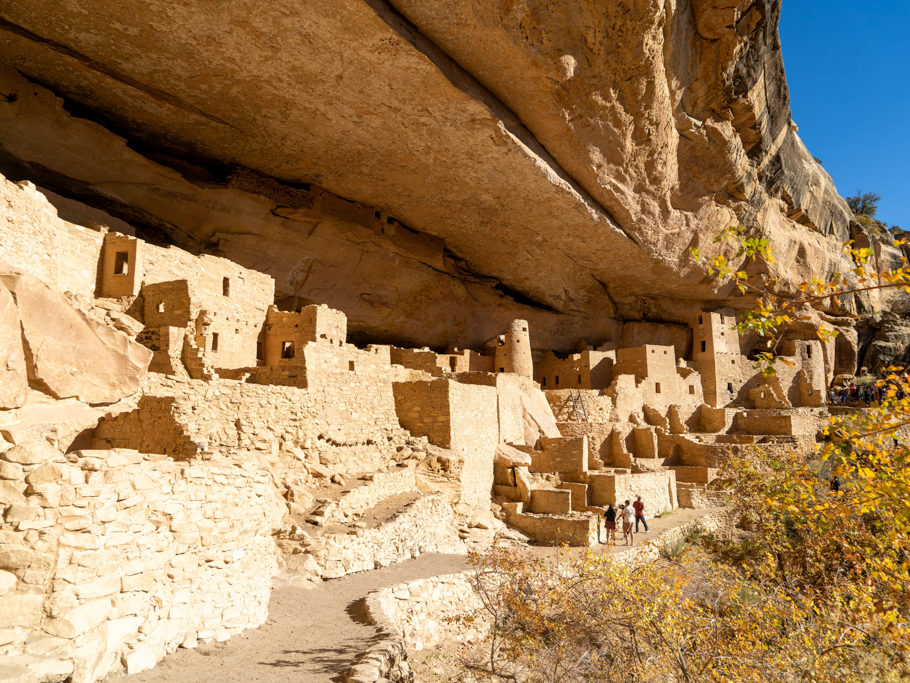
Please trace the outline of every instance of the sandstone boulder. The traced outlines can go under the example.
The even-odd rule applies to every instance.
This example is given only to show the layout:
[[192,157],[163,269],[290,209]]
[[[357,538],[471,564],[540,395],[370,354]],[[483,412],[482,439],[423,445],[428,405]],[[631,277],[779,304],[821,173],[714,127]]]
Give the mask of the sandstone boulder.
[[543,392],[538,389],[521,391],[521,401],[524,424],[525,444],[533,447],[540,437],[557,438],[561,436],[550,406]]
[[520,466],[529,466],[531,463],[531,456],[527,453],[520,450],[508,444],[502,443],[498,445],[494,462],[502,464],[509,467]]
[[4,460],[8,462],[23,465],[39,465],[47,462],[61,455],[57,450],[46,441],[40,440],[28,441],[14,446],[0,454],[0,459]]
[[16,271],[0,264],[0,282],[13,294],[21,321],[29,381],[34,386],[57,398],[75,397],[89,404],[111,403],[136,392],[151,360],[152,352],[115,329],[92,321],[69,305],[65,298],[34,277]]
[[528,467],[516,467],[514,470],[514,474],[521,502],[530,504],[532,485],[531,479]]
[[79,435],[95,427],[106,410],[92,407],[73,399],[58,401],[49,401],[45,403],[30,403],[20,408],[0,412],[0,428],[6,440],[14,444],[21,444],[31,441],[47,439],[55,443],[60,450],[67,451]]
[[13,298],[6,288],[0,285],[0,409],[8,409],[22,406],[26,401],[28,390],[28,380],[22,343],[22,336],[19,318]]

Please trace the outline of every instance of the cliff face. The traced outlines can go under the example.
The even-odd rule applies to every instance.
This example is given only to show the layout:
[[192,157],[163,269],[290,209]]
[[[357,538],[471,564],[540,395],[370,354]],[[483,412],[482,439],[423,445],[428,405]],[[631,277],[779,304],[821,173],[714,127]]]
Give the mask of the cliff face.
[[727,295],[685,262],[686,247],[706,243],[725,225],[736,222],[758,227],[773,237],[780,271],[786,282],[845,268],[837,244],[849,237],[850,212],[825,173],[801,144],[790,116],[777,28],[780,0],[628,0],[610,3],[476,0],[235,1],[216,4],[97,0],[88,12],[76,1],[0,2],[0,86],[0,171],[29,178],[191,248],[212,251],[275,276],[280,294],[344,309],[355,334],[414,343],[476,345],[516,316],[530,320],[536,346],[571,347],[581,335],[594,341],[618,335],[623,320],[684,321],[705,304],[721,304]]

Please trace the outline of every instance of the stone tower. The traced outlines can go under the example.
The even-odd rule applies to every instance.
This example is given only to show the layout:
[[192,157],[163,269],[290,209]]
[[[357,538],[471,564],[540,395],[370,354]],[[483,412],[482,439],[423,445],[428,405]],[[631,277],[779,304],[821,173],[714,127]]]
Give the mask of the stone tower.
[[501,345],[497,347],[495,357],[495,370],[502,372],[510,372],[533,379],[533,365],[527,321],[516,319],[511,322],[503,338]]

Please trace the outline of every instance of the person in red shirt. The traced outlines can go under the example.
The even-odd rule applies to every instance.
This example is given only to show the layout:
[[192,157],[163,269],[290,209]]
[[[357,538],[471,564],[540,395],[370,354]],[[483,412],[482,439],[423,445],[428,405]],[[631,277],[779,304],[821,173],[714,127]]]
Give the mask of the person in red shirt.
[[644,516],[644,508],[645,506],[641,499],[640,494],[633,504],[635,515],[635,532],[638,533],[640,523],[644,525],[645,533],[649,532],[648,526]]

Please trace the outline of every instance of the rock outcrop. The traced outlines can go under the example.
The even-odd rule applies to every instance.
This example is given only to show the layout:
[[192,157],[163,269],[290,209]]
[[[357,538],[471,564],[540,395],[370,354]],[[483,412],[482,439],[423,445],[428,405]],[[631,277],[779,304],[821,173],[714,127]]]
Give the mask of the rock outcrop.
[[7,289],[0,284],[0,409],[8,409],[20,407],[25,403],[28,391],[28,379],[26,370],[19,317],[13,298]]
[[214,23],[206,7],[100,1],[87,13],[46,0],[0,7],[0,60],[26,77],[4,70],[0,111],[0,169],[12,178],[27,176],[190,249],[212,251],[275,276],[278,290],[291,300],[322,301],[347,312],[356,335],[415,343],[478,345],[514,317],[530,321],[540,346],[566,349],[578,338],[618,338],[623,320],[684,321],[701,306],[729,296],[684,259],[687,246],[706,243],[724,225],[741,222],[773,237],[784,284],[845,269],[837,244],[850,235],[850,212],[826,174],[801,144],[790,116],[777,28],[780,0],[615,3],[607,8],[590,3],[376,0],[342,3],[236,2]]
[[5,338],[11,336],[10,323],[17,331],[21,320],[21,337],[24,348],[29,382],[43,392],[60,399],[73,397],[90,404],[113,403],[136,392],[151,360],[152,352],[112,327],[97,323],[72,307],[63,296],[35,278],[0,263],[0,289],[15,299],[18,321],[7,314],[2,334]]

